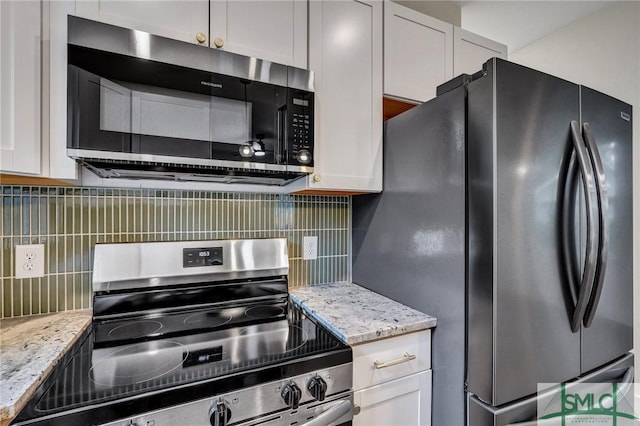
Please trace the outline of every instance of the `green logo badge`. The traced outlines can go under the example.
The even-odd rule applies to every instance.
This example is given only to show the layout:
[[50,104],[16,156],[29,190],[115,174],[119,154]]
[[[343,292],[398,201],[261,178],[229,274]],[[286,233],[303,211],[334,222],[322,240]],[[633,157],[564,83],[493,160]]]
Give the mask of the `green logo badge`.
[[[616,383],[575,383],[555,385],[543,384],[539,385],[538,413],[539,425],[577,426],[581,425],[598,426],[602,425],[621,426],[630,426],[635,425],[634,421],[639,419],[635,415],[633,407],[633,393],[629,384],[623,386]],[[548,390],[550,386],[554,386],[552,391]]]

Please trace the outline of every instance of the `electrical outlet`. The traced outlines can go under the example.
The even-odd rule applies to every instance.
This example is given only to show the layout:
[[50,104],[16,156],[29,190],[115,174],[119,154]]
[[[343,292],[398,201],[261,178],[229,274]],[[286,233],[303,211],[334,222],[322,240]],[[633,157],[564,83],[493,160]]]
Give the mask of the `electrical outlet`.
[[303,236],[303,260],[312,260],[317,259],[318,236]]
[[35,244],[31,245],[16,245],[15,250],[15,278],[34,278],[43,277],[45,268],[44,269],[45,255],[44,244]]

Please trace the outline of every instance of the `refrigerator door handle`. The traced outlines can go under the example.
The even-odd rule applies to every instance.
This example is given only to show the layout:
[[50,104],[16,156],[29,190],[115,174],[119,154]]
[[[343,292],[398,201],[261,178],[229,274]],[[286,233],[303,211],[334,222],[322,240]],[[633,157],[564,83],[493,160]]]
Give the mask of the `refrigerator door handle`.
[[[569,286],[572,303],[571,307],[573,309],[578,297],[579,287],[579,270],[578,259],[575,241],[575,228],[576,194],[578,186],[578,166],[575,151],[572,149],[565,179],[564,186],[561,213],[561,240],[564,265]],[[572,309],[568,315],[573,316]]]
[[583,321],[584,327],[590,327],[593,321],[600,297],[602,292],[607,265],[608,258],[609,238],[608,228],[606,222],[608,211],[608,200],[605,176],[600,154],[590,125],[586,121],[583,125],[584,139],[591,158],[592,166],[595,172],[595,177],[599,211],[599,243],[597,252],[598,254],[595,274],[594,286],[586,308]]
[[599,236],[598,228],[598,212],[596,184],[592,165],[580,130],[579,125],[576,121],[571,121],[571,128],[572,138],[582,178],[583,188],[585,194],[586,210],[586,226],[587,230],[586,251],[586,257],[581,281],[577,299],[571,322],[571,328],[574,333],[580,329],[582,321],[594,284],[597,261],[598,248],[598,244],[597,240]]

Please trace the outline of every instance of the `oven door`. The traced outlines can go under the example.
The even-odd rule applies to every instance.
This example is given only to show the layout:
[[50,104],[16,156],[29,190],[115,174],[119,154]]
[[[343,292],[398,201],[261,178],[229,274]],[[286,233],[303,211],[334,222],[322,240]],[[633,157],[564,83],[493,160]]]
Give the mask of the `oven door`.
[[251,426],[255,425],[266,426],[288,426],[293,424],[299,426],[334,426],[351,425],[353,417],[353,393],[350,391],[316,404],[309,404],[302,406],[295,410],[284,411],[237,424],[239,426]]

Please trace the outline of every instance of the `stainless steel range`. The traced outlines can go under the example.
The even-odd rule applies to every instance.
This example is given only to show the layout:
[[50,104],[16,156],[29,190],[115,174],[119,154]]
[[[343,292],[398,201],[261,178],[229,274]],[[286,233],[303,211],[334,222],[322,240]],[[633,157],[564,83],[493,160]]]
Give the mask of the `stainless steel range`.
[[243,240],[100,244],[95,249],[93,284],[93,321],[91,327],[52,372],[13,424],[158,426],[169,425],[304,425],[311,426],[352,424],[352,350],[288,301],[288,260],[286,239]]

